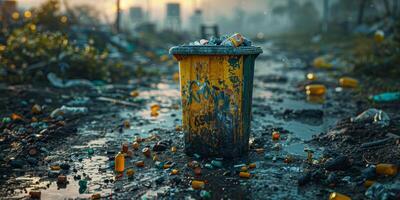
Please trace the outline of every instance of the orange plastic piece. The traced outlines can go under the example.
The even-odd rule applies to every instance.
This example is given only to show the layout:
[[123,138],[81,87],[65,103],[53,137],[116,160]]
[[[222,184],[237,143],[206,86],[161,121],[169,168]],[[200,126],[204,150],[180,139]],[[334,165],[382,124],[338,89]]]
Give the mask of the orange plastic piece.
[[244,167],[241,167],[241,171],[244,172],[248,171],[248,168],[246,166],[242,166]]
[[164,166],[163,164],[163,169],[167,169],[171,167],[171,165],[169,164],[165,164]]
[[279,132],[275,131],[272,133],[272,140],[279,140],[280,139],[280,135]]
[[159,116],[159,115],[158,111],[151,111],[151,115],[150,113],[151,117],[155,117]]
[[337,193],[338,192],[334,192],[330,194],[329,199],[330,200],[351,200],[351,198],[343,194]]
[[53,170],[59,170],[62,168],[58,165],[53,165],[55,166],[50,166],[50,169]]
[[339,79],[339,83],[341,87],[351,88],[355,88],[358,87],[359,82],[356,79],[348,77],[343,77]]
[[144,161],[138,161],[134,164],[138,167],[144,167],[145,165]]
[[14,113],[12,113],[10,117],[13,121],[22,120],[22,116],[18,114]]
[[205,185],[205,182],[203,181],[193,180],[191,184],[192,184],[192,188],[196,190],[199,190],[204,189]]
[[239,177],[243,178],[247,178],[247,179],[251,177],[251,174],[247,172],[240,172],[239,175]]
[[376,173],[382,175],[394,176],[396,175],[398,171],[398,167],[394,164],[377,164],[376,167]]
[[171,172],[171,175],[177,175],[179,172],[179,170],[175,169],[174,168]]
[[251,163],[250,165],[249,163],[249,168],[252,169],[256,168],[256,163]]
[[156,104],[155,104],[150,107],[152,112],[155,111],[156,112],[160,110],[160,106]]
[[116,155],[115,160],[115,171],[118,172],[122,173],[124,171],[125,163],[125,158],[123,154],[123,153],[120,152]]
[[324,95],[326,92],[326,87],[324,85],[320,84],[310,84],[312,85],[308,85],[304,88],[306,89],[306,94],[309,95]]

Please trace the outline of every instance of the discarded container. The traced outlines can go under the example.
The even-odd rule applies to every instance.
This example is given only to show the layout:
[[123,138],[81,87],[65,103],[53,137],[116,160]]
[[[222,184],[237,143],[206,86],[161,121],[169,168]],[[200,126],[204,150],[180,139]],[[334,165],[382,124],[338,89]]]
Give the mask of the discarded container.
[[339,79],[339,85],[342,87],[350,88],[354,88],[358,87],[359,82],[356,79],[348,77],[343,77]]
[[400,101],[400,92],[386,92],[388,93],[383,93],[376,95],[372,96],[372,100],[377,103],[382,103],[396,101]]
[[398,167],[394,164],[377,164],[376,167],[376,173],[380,175],[394,176],[396,175],[398,171]]
[[175,153],[177,150],[178,149],[174,146],[172,147],[171,148],[171,152]]
[[254,64],[256,57],[263,51],[258,47],[239,47],[235,48],[223,46],[181,46],[177,47],[173,47],[170,51],[180,63],[180,81],[182,98],[183,118],[183,129],[185,136],[185,149],[186,153],[191,154],[197,153],[203,156],[211,156],[234,157],[242,155],[248,152],[253,84]]
[[247,170],[249,169],[245,166],[241,167],[240,171],[245,172],[249,171]]
[[150,156],[151,158],[151,153],[149,147],[148,149],[147,147],[143,149],[142,152],[145,156],[149,158]]
[[236,33],[234,34],[228,38],[224,40],[221,44],[223,46],[228,46],[237,47],[241,45],[244,41],[244,39],[242,35],[238,33]]
[[125,159],[123,153],[120,152],[116,155],[115,160],[115,171],[120,173],[124,171],[125,161]]
[[343,194],[335,192],[334,192],[330,194],[329,199],[330,200],[351,200],[351,198]]
[[256,163],[253,163],[249,164],[249,169],[253,169],[256,168]]
[[198,190],[204,189],[205,185],[205,182],[203,181],[193,180],[191,184],[193,189]]
[[312,85],[307,85],[305,88],[307,96],[308,95],[324,95],[326,92],[326,87],[324,85],[320,84],[310,84]]
[[61,169],[62,168],[58,165],[54,165],[49,167],[51,168],[49,169],[56,171]]
[[175,169],[174,168],[171,172],[171,175],[177,175],[179,172],[179,170]]
[[247,172],[240,172],[239,175],[239,177],[243,178],[247,178],[247,179],[251,177],[251,174]]

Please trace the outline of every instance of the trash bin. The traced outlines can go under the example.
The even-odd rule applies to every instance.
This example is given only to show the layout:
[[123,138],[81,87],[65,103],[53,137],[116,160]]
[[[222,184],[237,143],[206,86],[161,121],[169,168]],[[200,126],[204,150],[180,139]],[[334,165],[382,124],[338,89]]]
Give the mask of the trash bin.
[[256,57],[262,52],[261,48],[252,46],[235,48],[223,46],[178,46],[170,49],[170,53],[179,61],[180,77],[180,85],[182,101],[182,117],[185,142],[185,152],[190,155],[195,153],[204,156],[210,156],[235,157],[240,156],[248,152],[251,116],[252,94],[253,86],[254,66]]

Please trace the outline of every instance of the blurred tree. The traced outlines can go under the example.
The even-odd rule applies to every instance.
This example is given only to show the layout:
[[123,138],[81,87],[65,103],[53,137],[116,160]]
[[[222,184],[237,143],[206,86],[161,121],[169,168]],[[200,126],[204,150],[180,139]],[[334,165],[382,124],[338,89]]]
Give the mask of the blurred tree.
[[48,1],[42,4],[39,8],[35,10],[36,16],[36,18],[34,18],[34,22],[38,24],[39,26],[43,26],[44,29],[53,31],[58,30],[66,30],[69,26],[67,25],[71,22],[69,22],[68,16],[62,14],[59,0],[48,0]]

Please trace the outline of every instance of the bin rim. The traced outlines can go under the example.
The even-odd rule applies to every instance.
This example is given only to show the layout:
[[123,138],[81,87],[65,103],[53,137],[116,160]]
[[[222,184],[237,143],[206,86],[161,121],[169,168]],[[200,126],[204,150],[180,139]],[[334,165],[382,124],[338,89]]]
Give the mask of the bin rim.
[[201,45],[197,46],[185,45],[180,45],[182,46],[177,46],[170,48],[169,53],[173,55],[258,55],[264,52],[262,50],[260,47],[254,46],[243,46],[237,47],[223,46]]

